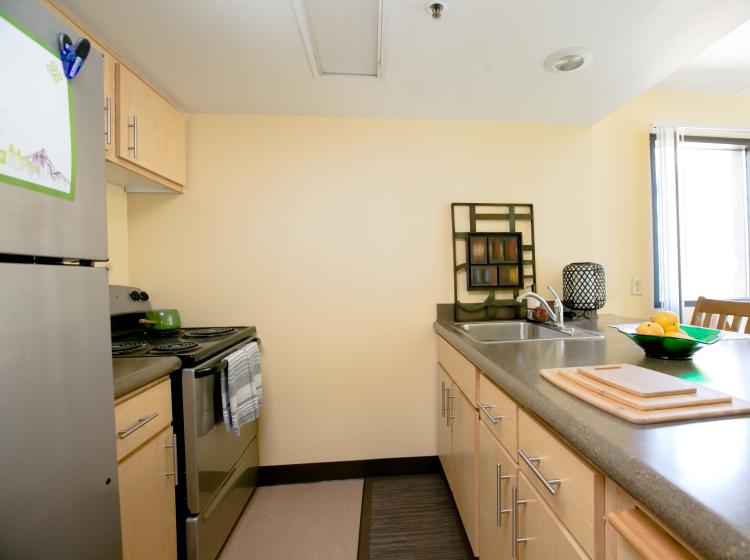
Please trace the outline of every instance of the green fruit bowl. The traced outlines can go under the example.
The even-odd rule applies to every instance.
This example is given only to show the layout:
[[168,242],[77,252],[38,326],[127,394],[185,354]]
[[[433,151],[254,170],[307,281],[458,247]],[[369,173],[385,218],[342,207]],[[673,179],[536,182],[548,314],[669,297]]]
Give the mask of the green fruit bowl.
[[687,325],[680,325],[680,328],[695,340],[670,337],[637,334],[636,330],[639,325],[638,323],[609,325],[627,336],[643,349],[648,356],[663,359],[691,359],[693,354],[705,346],[712,344],[721,339],[722,331],[713,329]]

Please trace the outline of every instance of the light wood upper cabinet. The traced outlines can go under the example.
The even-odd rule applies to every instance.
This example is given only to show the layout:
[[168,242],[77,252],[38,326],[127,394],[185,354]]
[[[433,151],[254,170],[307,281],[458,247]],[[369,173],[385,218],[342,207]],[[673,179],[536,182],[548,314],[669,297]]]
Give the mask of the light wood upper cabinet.
[[160,95],[119,62],[116,66],[117,125],[117,155],[124,160],[181,185],[185,185],[185,154],[186,146],[185,117]]
[[118,466],[123,554],[123,560],[161,559],[170,560],[176,559],[176,524],[174,484],[173,473],[175,468],[172,449],[173,435],[171,426],[150,440],[140,449],[123,460]]

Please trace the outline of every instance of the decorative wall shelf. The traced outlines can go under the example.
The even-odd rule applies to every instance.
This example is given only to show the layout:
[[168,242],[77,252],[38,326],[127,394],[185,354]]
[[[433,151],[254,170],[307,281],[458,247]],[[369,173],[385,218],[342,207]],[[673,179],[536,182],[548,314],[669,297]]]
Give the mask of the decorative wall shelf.
[[454,317],[457,322],[521,318],[525,316],[526,303],[517,303],[515,298],[527,288],[534,290],[536,285],[535,248],[533,205],[510,203],[453,203],[451,207],[452,217],[454,279]]

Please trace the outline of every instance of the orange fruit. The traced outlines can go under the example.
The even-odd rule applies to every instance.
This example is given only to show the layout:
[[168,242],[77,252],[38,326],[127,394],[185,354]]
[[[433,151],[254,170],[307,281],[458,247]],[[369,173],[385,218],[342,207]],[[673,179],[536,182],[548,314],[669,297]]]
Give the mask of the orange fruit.
[[655,322],[644,322],[639,325],[636,330],[636,333],[641,335],[664,336],[664,330],[661,325]]
[[662,311],[655,314],[650,317],[651,322],[659,324],[665,332],[675,331],[679,329],[679,319],[678,315],[670,311]]

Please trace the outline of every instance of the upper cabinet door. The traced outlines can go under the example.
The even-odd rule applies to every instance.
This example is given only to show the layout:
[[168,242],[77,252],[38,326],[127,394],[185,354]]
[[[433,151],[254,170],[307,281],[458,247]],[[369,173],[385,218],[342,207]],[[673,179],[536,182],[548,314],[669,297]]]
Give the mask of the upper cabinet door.
[[116,63],[117,114],[117,156],[181,185],[185,185],[185,117],[162,97],[121,64]]
[[104,101],[103,111],[104,113],[104,137],[105,159],[114,159],[114,148],[116,144],[115,129],[115,59],[105,51],[103,55]]

